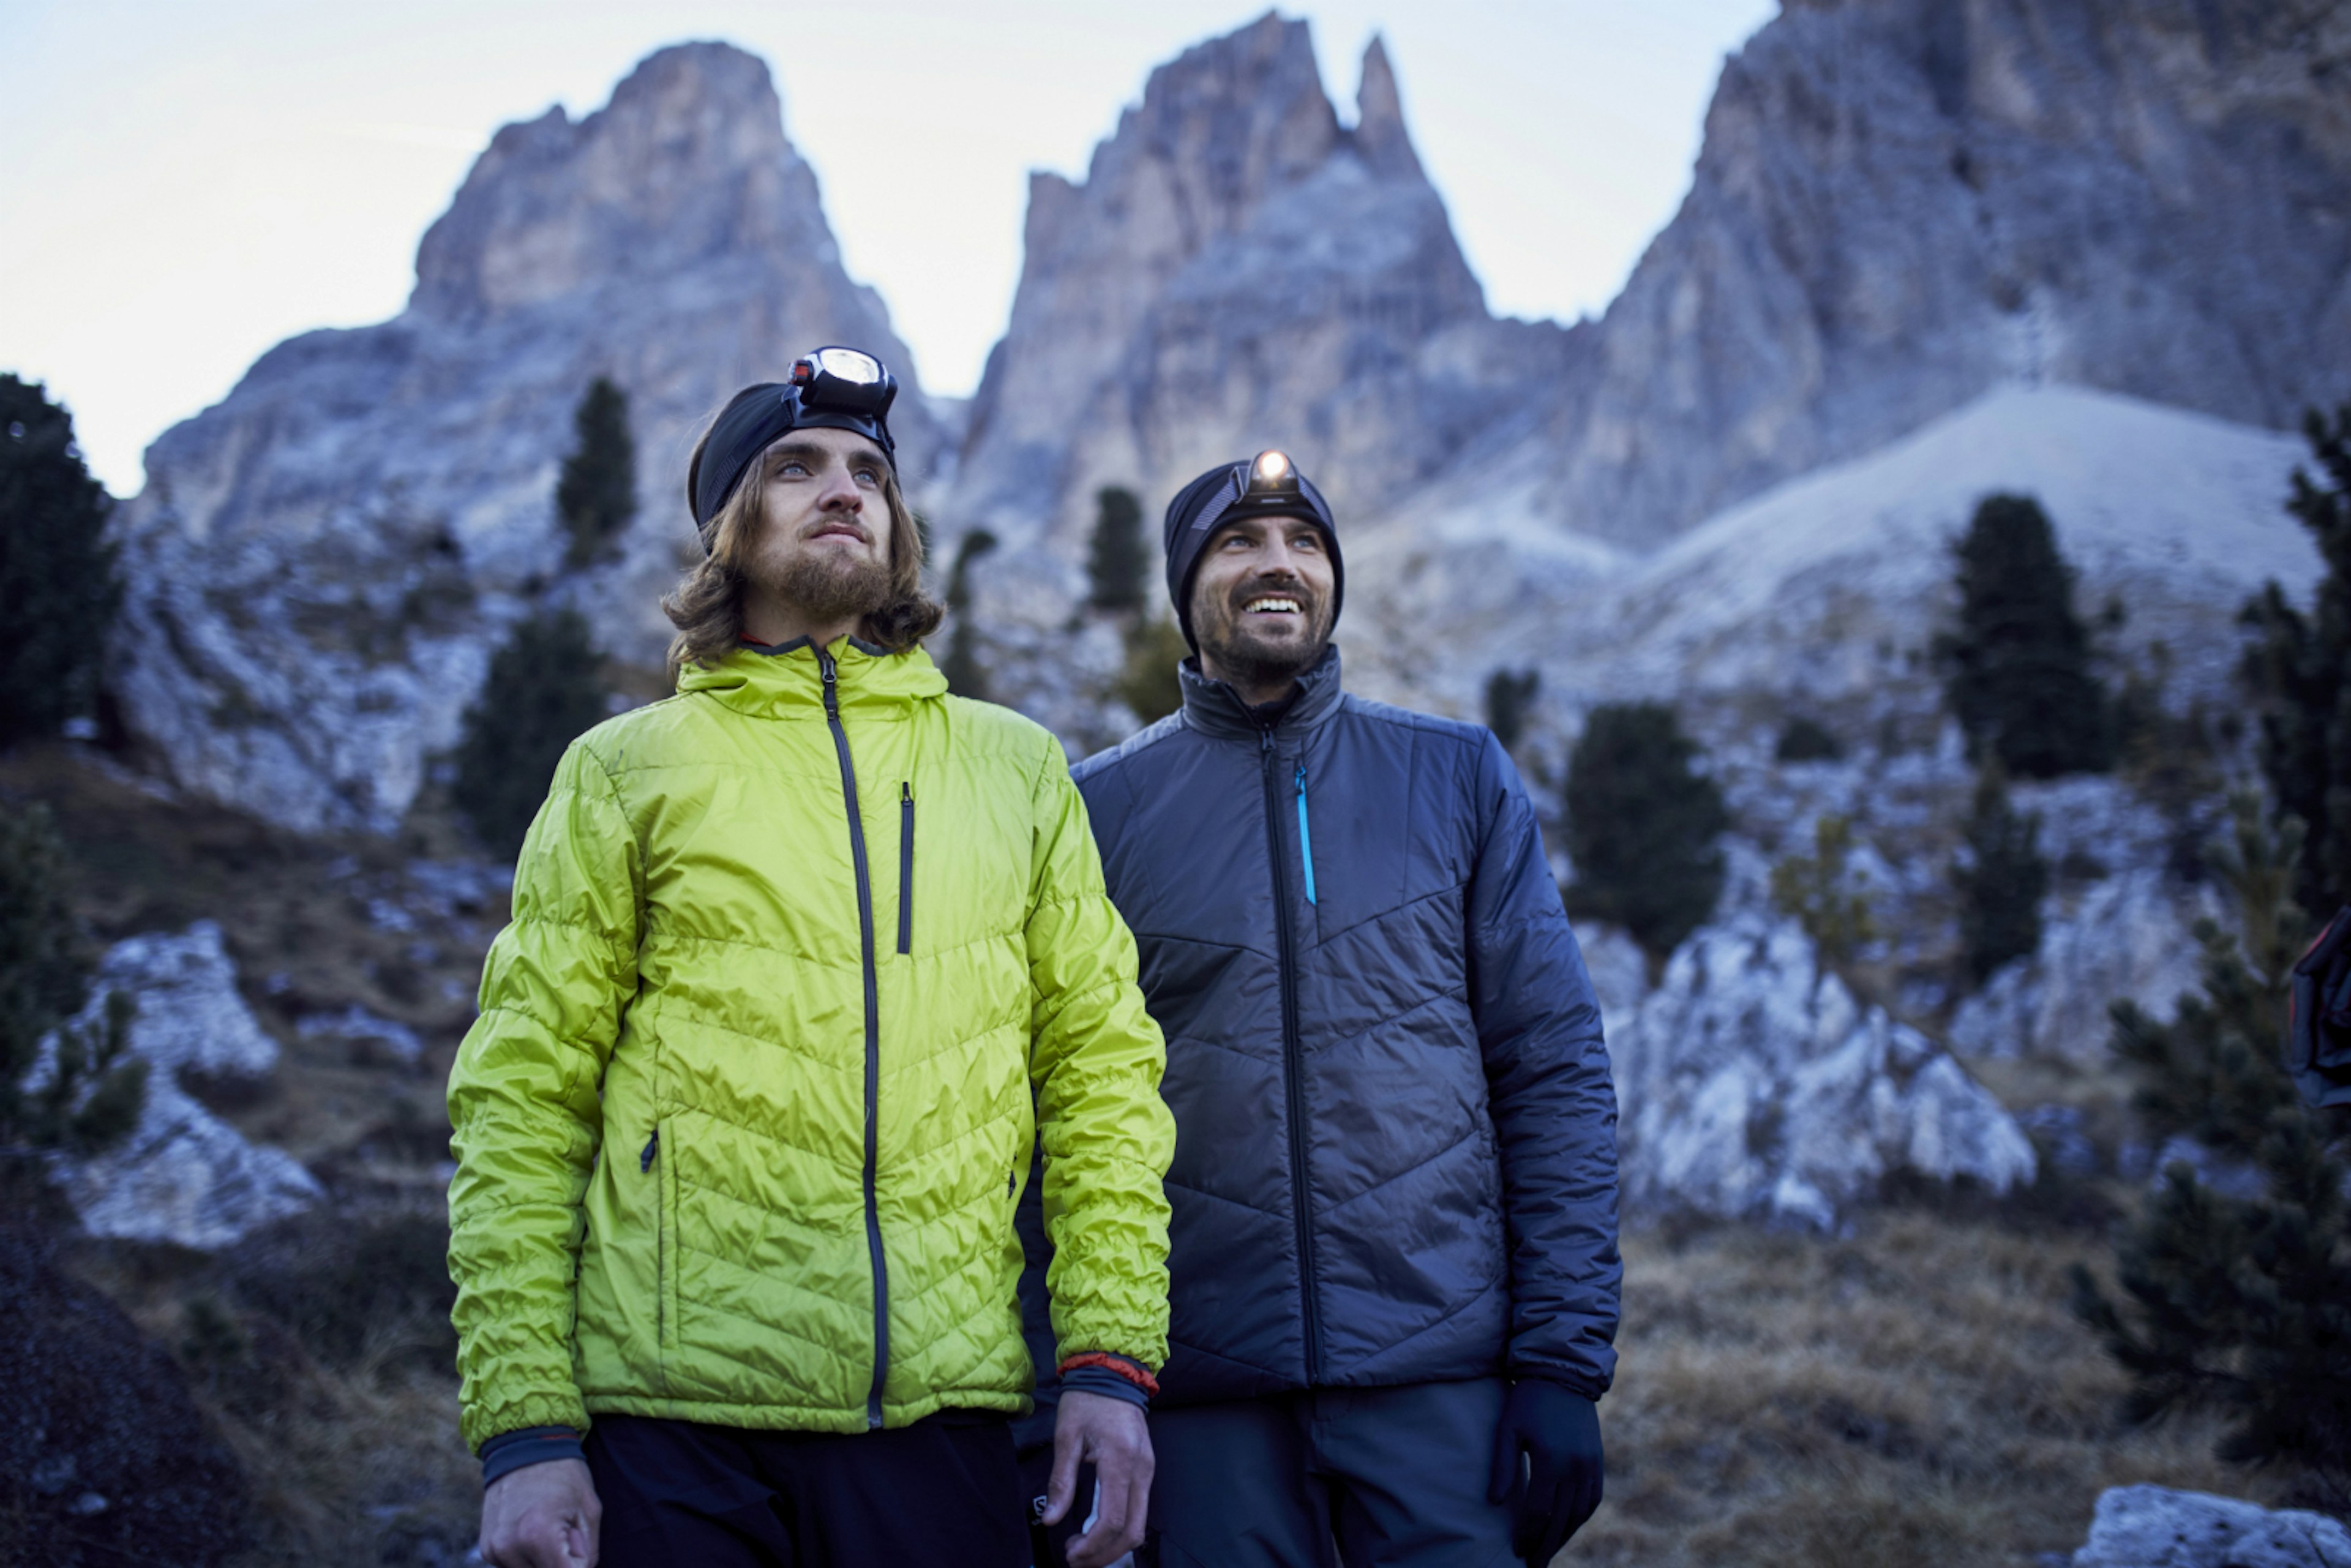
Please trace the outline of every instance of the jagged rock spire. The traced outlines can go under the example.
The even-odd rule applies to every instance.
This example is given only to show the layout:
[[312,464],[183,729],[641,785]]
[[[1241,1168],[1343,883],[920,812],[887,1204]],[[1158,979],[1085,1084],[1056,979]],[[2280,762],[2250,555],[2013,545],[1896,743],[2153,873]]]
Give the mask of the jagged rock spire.
[[1385,177],[1419,181],[1426,179],[1406,130],[1395,79],[1381,36],[1374,34],[1363,54],[1357,96],[1358,120],[1353,135],[1356,151],[1371,169]]

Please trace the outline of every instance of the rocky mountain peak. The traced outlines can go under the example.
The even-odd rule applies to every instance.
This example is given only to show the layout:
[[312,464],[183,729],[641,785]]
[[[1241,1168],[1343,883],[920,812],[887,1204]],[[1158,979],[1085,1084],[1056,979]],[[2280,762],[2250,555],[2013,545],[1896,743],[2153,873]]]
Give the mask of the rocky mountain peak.
[[419,248],[413,312],[449,321],[491,317],[632,277],[658,277],[705,264],[716,256],[773,249],[837,267],[838,250],[823,223],[814,175],[783,136],[780,104],[765,62],[728,44],[695,43],[663,49],[644,60],[617,86],[607,107],[573,123],[559,105],[534,120],[505,126],[476,162],[446,213],[429,228]]
[[[1499,353],[1481,293],[1410,142],[1393,72],[1377,41],[1364,54],[1357,126],[1344,130],[1322,86],[1307,24],[1270,15],[1164,65],[1092,159],[1082,185],[1043,175],[1032,183],[1026,257],[1010,323],[977,395],[955,495],[943,511],[953,527],[983,523],[1011,543],[1074,542],[1089,524],[1099,486],[1127,486],[1155,506],[1192,473],[1238,452],[1284,444],[1339,503],[1427,476],[1458,442],[1463,422],[1490,416]],[[1423,363],[1463,393],[1407,407],[1394,384]]]
[[[392,826],[423,784],[426,756],[451,745],[490,654],[517,616],[552,599],[586,612],[605,651],[624,664],[658,668],[670,629],[655,607],[692,543],[679,495],[687,454],[702,423],[741,384],[778,377],[796,354],[824,341],[863,345],[890,361],[905,389],[892,414],[904,475],[919,492],[949,446],[880,298],[845,276],[811,171],[785,139],[777,93],[762,61],[728,45],[690,44],[654,54],[621,82],[606,107],[574,122],[558,109],[499,131],[422,246],[410,308],[379,326],[304,334],[266,353],[224,402],[166,433],[148,452],[149,486],[122,514],[130,591],[118,682],[126,715],[179,782],[302,829]],[[627,393],[638,458],[638,515],[609,560],[570,569],[552,497],[579,399],[598,375]]]
[[1382,38],[1375,34],[1368,44],[1362,58],[1357,97],[1358,120],[1353,133],[1353,147],[1368,167],[1384,177],[1425,182],[1426,176],[1413,147],[1404,118],[1400,94]]

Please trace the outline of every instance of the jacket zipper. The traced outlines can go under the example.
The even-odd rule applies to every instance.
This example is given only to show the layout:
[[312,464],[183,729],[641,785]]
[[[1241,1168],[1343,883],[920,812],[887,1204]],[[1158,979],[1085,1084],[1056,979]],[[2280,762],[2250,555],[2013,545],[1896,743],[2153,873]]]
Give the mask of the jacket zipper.
[[864,1134],[862,1183],[866,1233],[873,1290],[874,1366],[866,1406],[869,1430],[883,1426],[883,1397],[888,1361],[888,1280],[880,1228],[876,1198],[878,1070],[879,1064],[877,976],[872,896],[866,846],[850,745],[839,712],[836,663],[826,649],[816,650],[822,683],[823,703],[839,759],[854,870],[859,910],[864,1017]]
[[[1269,727],[1261,730],[1261,767],[1278,933],[1284,1073],[1296,1239],[1301,1271],[1301,1291],[1310,1384],[1322,1382],[1322,1332],[1316,1291],[1302,1082],[1302,1050],[1297,1004],[1294,941],[1283,869],[1286,858],[1279,835],[1279,797],[1273,735]],[[1302,762],[1300,768],[1301,827],[1303,823]]]
[[899,918],[896,951],[901,955],[911,954],[914,878],[914,807],[910,782],[902,781],[900,877],[899,882]]
[[1307,803],[1306,775],[1301,758],[1296,767],[1296,800],[1305,897],[1310,905],[1318,904]]

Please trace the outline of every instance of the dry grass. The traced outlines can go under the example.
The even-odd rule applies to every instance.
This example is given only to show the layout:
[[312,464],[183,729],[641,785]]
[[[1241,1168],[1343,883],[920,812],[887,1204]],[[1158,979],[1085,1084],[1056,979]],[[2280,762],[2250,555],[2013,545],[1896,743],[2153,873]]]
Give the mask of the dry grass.
[[2143,1481],[2273,1500],[2281,1481],[2212,1459],[2215,1427],[2197,1420],[2128,1430],[2116,1417],[2122,1376],[2069,1311],[2068,1265],[2099,1262],[2104,1248],[2093,1234],[2020,1230],[1998,1219],[1895,1210],[1871,1216],[1841,1239],[1724,1228],[1678,1241],[1657,1233],[1628,1237],[1622,1361],[1614,1391],[1603,1406],[1611,1460],[1607,1501],[1561,1563],[1820,1568],[2029,1564],[2081,1544],[2101,1489]]

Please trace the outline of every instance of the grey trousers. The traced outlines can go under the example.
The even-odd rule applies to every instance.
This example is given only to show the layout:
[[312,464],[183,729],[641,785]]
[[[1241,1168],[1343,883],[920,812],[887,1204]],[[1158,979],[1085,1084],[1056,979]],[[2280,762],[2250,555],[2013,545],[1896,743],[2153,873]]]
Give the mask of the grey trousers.
[[1364,1389],[1318,1389],[1258,1399],[1154,1410],[1149,1423],[1156,1466],[1143,1563],[1155,1568],[1514,1568],[1508,1505],[1486,1501],[1492,1447],[1508,1385],[1499,1378]]

